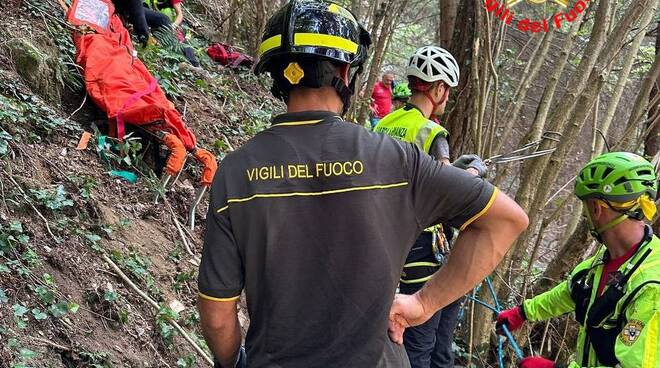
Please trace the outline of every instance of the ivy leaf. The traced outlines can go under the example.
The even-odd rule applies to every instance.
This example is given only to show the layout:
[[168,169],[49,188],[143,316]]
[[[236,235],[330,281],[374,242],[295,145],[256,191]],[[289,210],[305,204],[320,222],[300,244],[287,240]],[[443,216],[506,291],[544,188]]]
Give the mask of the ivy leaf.
[[53,303],[55,298],[54,292],[48,288],[40,285],[33,288],[34,291],[42,302],[49,305]]
[[79,309],[79,305],[73,302],[69,302],[67,306],[68,307],[68,311],[75,314]]
[[24,315],[28,310],[26,307],[20,304],[14,304],[12,307],[13,312],[15,316],[20,317]]
[[20,355],[22,359],[27,360],[34,359],[32,358],[36,357],[37,353],[29,349],[25,348],[21,348],[19,351],[19,355]]
[[10,231],[18,233],[22,233],[23,231],[22,223],[19,221],[12,221],[10,224]]
[[59,302],[61,303],[54,304],[49,306],[48,310],[54,317],[59,318],[65,315],[69,309],[68,308],[68,304],[65,302]]
[[4,304],[8,303],[8,299],[4,290],[0,288],[0,304]]
[[104,294],[103,299],[106,301],[111,302],[116,301],[119,297],[117,292],[113,291],[106,291]]
[[42,276],[45,283],[50,286],[54,286],[55,284],[55,282],[53,276],[47,273],[44,273],[43,276]]
[[10,273],[11,271],[8,266],[4,263],[0,263],[0,273]]
[[36,320],[43,320],[48,318],[48,315],[40,310],[36,308],[33,308],[31,312]]
[[18,242],[24,245],[27,245],[29,242],[30,237],[26,234],[18,234],[16,238]]

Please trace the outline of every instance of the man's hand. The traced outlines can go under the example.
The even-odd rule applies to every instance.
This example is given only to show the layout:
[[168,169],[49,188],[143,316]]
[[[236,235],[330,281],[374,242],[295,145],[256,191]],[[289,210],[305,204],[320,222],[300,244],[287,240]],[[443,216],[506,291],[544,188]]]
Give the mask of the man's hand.
[[395,298],[390,311],[388,332],[391,340],[398,344],[403,344],[403,335],[405,328],[419,325],[427,321],[432,315],[426,312],[421,299],[418,293],[411,295],[396,294]]
[[526,319],[524,313],[522,305],[514,308],[500,312],[497,317],[496,330],[497,334],[504,335],[502,328],[503,325],[506,325],[508,329],[512,332],[519,329],[524,323]]
[[527,357],[522,360],[519,365],[520,368],[559,368],[559,366],[553,361],[540,357]]
[[464,155],[460,156],[457,160],[452,163],[453,166],[459,168],[466,170],[472,173],[477,176],[484,178],[487,174],[487,168],[479,156],[471,154],[472,155]]

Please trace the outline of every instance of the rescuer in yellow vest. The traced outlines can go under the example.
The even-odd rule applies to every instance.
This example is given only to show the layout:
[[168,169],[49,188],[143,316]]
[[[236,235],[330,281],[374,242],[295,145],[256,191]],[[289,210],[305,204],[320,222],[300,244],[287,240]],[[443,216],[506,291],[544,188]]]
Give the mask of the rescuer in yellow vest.
[[[375,128],[375,132],[384,133],[393,137],[416,145],[425,152],[444,164],[449,164],[450,153],[447,138],[449,133],[446,129],[431,119],[444,113],[449,94],[449,88],[458,86],[459,76],[459,67],[452,55],[444,49],[434,46],[426,46],[417,50],[409,61],[407,71],[408,85],[412,92],[410,99],[402,107],[383,118]],[[457,321],[462,299],[459,299],[438,312],[424,324],[406,329],[404,336],[404,342],[412,368],[447,368],[455,366],[452,348],[453,334]],[[439,226],[428,229],[422,233],[412,246],[403,269],[399,289],[402,294],[411,295],[420,290],[442,265],[444,257],[448,254],[450,241],[453,234],[452,229]],[[486,167],[477,155],[466,155],[459,158],[453,165],[482,177],[486,176]]]

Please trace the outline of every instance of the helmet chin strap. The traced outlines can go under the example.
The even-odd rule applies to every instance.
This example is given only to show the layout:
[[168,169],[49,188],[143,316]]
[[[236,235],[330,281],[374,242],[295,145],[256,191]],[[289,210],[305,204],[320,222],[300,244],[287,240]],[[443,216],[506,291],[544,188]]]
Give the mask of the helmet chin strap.
[[631,217],[636,219],[634,213],[641,205],[637,204],[614,219],[613,220],[598,228],[595,228],[594,223],[589,210],[587,208],[587,216],[589,220],[591,229],[590,230],[591,235],[595,237],[600,243],[604,243],[603,242],[602,234],[606,231],[615,227]]
[[430,101],[433,107],[433,109],[431,113],[431,116],[435,116],[437,108],[442,104],[442,97],[440,101],[435,101],[429,91],[430,90],[425,90],[427,91],[423,91],[424,96]]
[[347,86],[344,80],[338,77],[334,76],[331,82],[331,86],[335,88],[343,103],[343,109],[341,115],[344,116],[348,111],[350,107],[351,103],[351,97],[353,96],[357,79],[357,77],[361,74],[363,70],[363,66],[361,64],[353,75],[350,82]]

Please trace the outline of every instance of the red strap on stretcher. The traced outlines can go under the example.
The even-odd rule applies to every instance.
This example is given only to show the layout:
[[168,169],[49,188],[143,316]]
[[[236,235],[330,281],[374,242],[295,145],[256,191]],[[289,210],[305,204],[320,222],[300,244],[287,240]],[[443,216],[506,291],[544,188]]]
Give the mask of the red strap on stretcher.
[[150,83],[147,89],[135,93],[129,97],[123,105],[121,109],[117,113],[116,121],[117,131],[117,137],[121,142],[125,135],[124,111],[131,106],[140,99],[145,96],[155,91],[158,84],[155,78],[152,78]]

